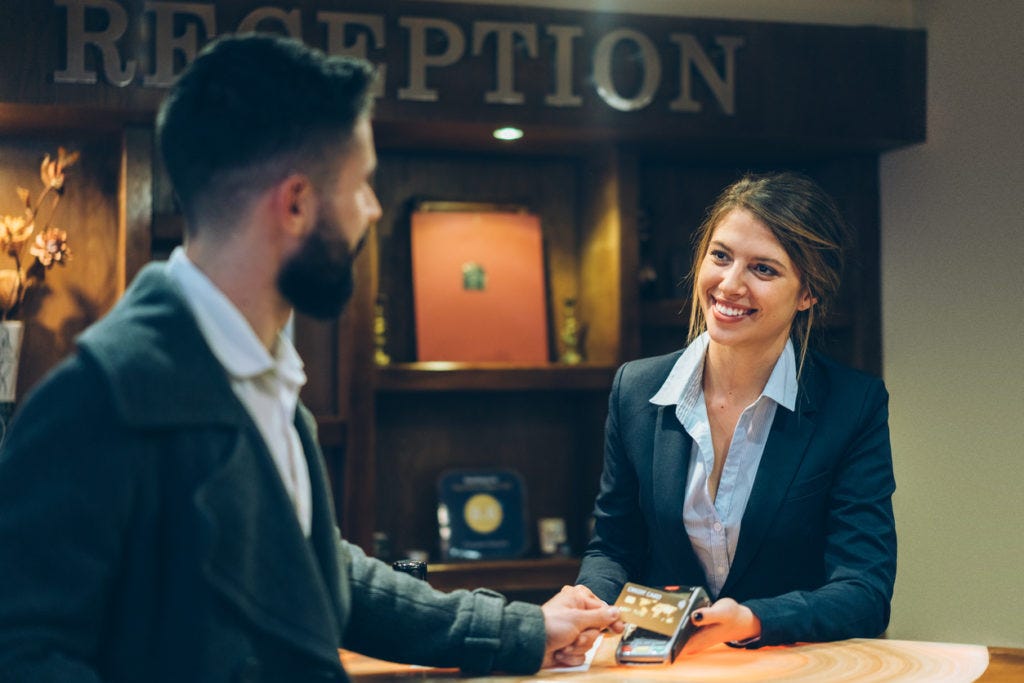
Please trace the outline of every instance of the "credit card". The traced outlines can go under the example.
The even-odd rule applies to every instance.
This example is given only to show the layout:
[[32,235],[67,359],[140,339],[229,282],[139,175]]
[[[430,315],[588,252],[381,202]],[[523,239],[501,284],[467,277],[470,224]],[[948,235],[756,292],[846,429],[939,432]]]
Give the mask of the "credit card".
[[619,610],[624,621],[663,635],[672,636],[676,631],[683,616],[686,605],[690,597],[690,592],[672,592],[648,587],[630,582],[624,586],[615,603]]

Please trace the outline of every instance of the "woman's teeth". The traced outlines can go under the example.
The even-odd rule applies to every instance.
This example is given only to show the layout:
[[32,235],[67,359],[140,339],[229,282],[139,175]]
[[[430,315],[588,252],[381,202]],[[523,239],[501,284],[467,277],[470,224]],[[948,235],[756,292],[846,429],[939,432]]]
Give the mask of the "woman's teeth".
[[723,315],[731,317],[738,317],[746,314],[750,312],[749,309],[741,309],[730,307],[720,302],[716,301],[714,305],[716,310]]

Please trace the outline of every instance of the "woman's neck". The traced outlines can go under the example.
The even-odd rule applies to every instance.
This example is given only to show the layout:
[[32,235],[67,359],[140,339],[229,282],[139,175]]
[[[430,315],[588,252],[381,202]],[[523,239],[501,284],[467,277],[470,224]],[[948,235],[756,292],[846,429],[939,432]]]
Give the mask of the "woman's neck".
[[739,403],[744,407],[752,403],[763,391],[770,377],[775,365],[785,346],[785,339],[780,346],[764,349],[754,349],[730,347],[717,344],[712,340],[709,344],[705,360],[703,378],[703,387],[706,397],[712,398],[715,403]]

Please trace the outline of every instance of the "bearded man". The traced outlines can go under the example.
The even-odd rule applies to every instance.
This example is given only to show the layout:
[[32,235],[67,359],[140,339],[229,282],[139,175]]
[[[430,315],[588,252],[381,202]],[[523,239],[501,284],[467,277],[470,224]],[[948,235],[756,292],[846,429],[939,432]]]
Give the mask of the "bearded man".
[[325,318],[338,315],[352,293],[352,261],[370,225],[382,212],[370,181],[376,164],[370,121],[372,68],[364,61],[330,57],[290,39],[252,35],[217,39],[190,65],[169,93],[156,119],[159,148],[185,218],[185,243],[167,261],[144,267],[114,310],[79,337],[75,352],[33,391],[20,411],[0,454],[0,681],[345,681],[337,650],[342,646],[377,657],[483,673],[493,670],[530,673],[544,665],[578,663],[602,627],[622,628],[616,612],[583,587],[566,588],[542,607],[510,602],[488,590],[442,593],[369,557],[338,535],[313,420],[297,396],[305,381],[303,366],[284,329],[294,310]]

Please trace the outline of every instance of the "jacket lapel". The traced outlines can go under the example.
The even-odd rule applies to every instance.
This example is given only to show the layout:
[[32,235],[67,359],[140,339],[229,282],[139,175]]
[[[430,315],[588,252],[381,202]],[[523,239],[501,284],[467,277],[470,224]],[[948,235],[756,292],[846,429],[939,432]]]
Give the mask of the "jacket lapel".
[[295,420],[308,464],[311,486],[313,516],[310,540],[324,581],[326,591],[329,595],[338,634],[344,633],[349,609],[349,595],[342,593],[342,587],[348,583],[342,581],[338,558],[339,534],[330,490],[327,484],[329,480],[316,434],[316,421],[310,412],[300,402]]
[[676,416],[674,405],[658,406],[657,421],[653,449],[653,497],[657,528],[652,530],[649,543],[665,543],[663,556],[671,557],[670,567],[666,568],[674,575],[702,575],[702,571],[683,523],[683,507],[687,475],[692,449],[692,440]]
[[742,577],[756,555],[801,464],[815,427],[812,417],[815,411],[817,390],[813,365],[809,362],[805,368],[806,381],[802,388],[795,413],[779,406],[771,428],[743,517],[735,556],[721,594],[728,594]]
[[336,616],[331,609],[332,599],[312,546],[302,533],[288,497],[254,425],[240,434],[232,451],[198,488],[194,498],[205,532],[201,547],[205,553],[204,572],[213,587],[259,628],[290,643],[294,647],[320,659],[336,662],[340,634]]

